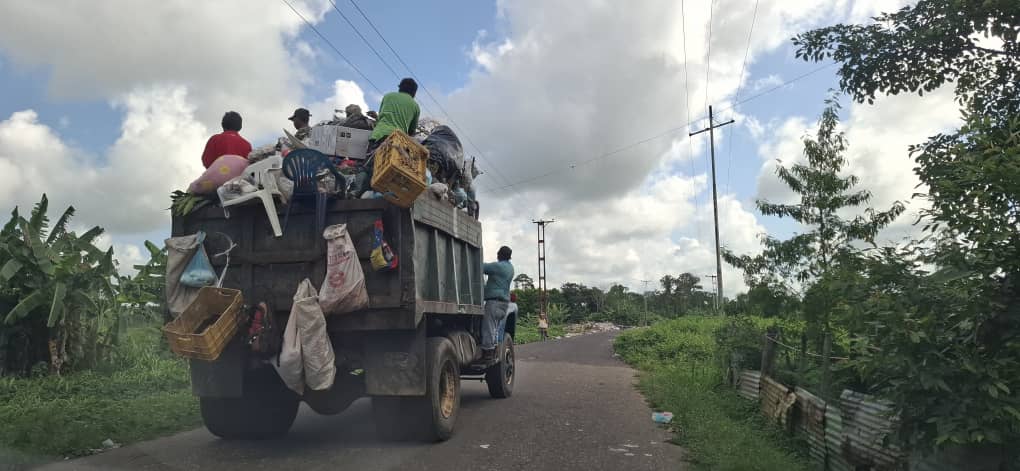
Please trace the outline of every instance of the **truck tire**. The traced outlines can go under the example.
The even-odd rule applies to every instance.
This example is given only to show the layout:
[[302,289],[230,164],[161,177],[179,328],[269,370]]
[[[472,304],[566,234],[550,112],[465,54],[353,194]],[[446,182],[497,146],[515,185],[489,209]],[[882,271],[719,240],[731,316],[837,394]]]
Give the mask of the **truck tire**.
[[300,403],[299,397],[285,387],[272,368],[265,368],[245,378],[244,392],[241,398],[226,398],[200,397],[200,409],[204,424],[211,433],[221,438],[231,440],[243,440],[277,438],[286,435],[295,420]]
[[377,432],[380,438],[387,440],[402,440],[423,439],[429,441],[445,441],[452,436],[460,404],[460,367],[452,344],[446,337],[433,337],[428,339],[426,355],[426,397],[372,396],[372,410]]
[[486,370],[485,378],[491,397],[500,399],[512,397],[515,375],[515,356],[513,339],[511,334],[508,332],[504,335],[502,346],[499,350],[502,354],[501,361]]
[[427,382],[428,418],[426,436],[431,441],[446,441],[452,436],[459,411],[461,386],[460,381],[460,368],[458,359],[452,342],[444,337],[433,337],[428,339],[427,352]]

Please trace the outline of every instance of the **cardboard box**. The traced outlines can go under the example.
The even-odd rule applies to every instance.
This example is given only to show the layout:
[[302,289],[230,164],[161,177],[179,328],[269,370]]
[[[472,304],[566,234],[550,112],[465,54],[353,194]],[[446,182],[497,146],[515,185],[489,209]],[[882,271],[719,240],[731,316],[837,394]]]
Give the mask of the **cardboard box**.
[[362,160],[365,156],[372,131],[335,125],[322,125],[313,127],[307,141],[308,147],[319,151],[327,155],[338,156]]

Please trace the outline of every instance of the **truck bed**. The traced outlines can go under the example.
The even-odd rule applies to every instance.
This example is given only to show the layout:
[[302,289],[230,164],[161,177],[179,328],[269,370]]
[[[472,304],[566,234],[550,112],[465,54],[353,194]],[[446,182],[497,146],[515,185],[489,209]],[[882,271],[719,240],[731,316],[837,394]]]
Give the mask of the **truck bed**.
[[[330,331],[415,330],[426,314],[482,315],[482,234],[479,222],[464,212],[426,194],[409,209],[400,208],[383,200],[339,200],[328,203],[325,225],[346,224],[364,271],[371,308],[359,312],[327,316]],[[207,232],[205,246],[218,273],[223,267],[225,258],[212,256],[228,248],[227,236],[238,245],[230,254],[230,263],[223,286],[243,290],[246,304],[267,300],[276,314],[287,315],[298,283],[306,277],[319,287],[326,274],[326,243],[315,227],[314,202],[293,204],[288,224],[282,237],[274,237],[261,203],[231,207],[229,220],[220,207],[205,208],[187,216],[172,218],[173,236],[192,234],[200,230]],[[385,238],[400,259],[395,271],[377,272],[372,269],[369,257],[372,250],[374,221],[381,218],[385,229]],[[278,209],[282,224],[286,207]]]

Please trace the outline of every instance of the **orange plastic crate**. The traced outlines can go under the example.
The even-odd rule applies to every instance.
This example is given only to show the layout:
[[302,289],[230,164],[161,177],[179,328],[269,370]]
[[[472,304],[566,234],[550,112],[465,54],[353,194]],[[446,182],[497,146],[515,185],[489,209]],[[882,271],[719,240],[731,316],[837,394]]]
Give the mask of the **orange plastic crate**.
[[[241,320],[242,295],[239,290],[213,287],[204,287],[199,290],[198,296],[185,310],[180,316],[164,326],[163,330],[172,351],[184,357],[210,361],[217,359],[229,341],[236,333]],[[194,331],[207,320],[218,315],[215,322],[199,333]]]
[[398,130],[392,133],[375,152],[373,175],[371,185],[374,190],[382,194],[385,199],[398,206],[406,208],[411,206],[412,202],[426,189],[426,167],[429,154],[427,149],[405,133]]

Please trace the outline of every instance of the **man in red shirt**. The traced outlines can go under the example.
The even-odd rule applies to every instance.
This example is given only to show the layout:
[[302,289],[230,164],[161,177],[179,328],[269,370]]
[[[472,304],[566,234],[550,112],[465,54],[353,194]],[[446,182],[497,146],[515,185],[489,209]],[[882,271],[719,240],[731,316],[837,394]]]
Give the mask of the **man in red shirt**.
[[209,168],[216,159],[224,155],[236,155],[247,158],[252,149],[251,144],[238,134],[242,127],[242,118],[237,112],[229,111],[223,117],[221,123],[223,132],[212,136],[207,142],[202,157],[202,161],[205,168]]

